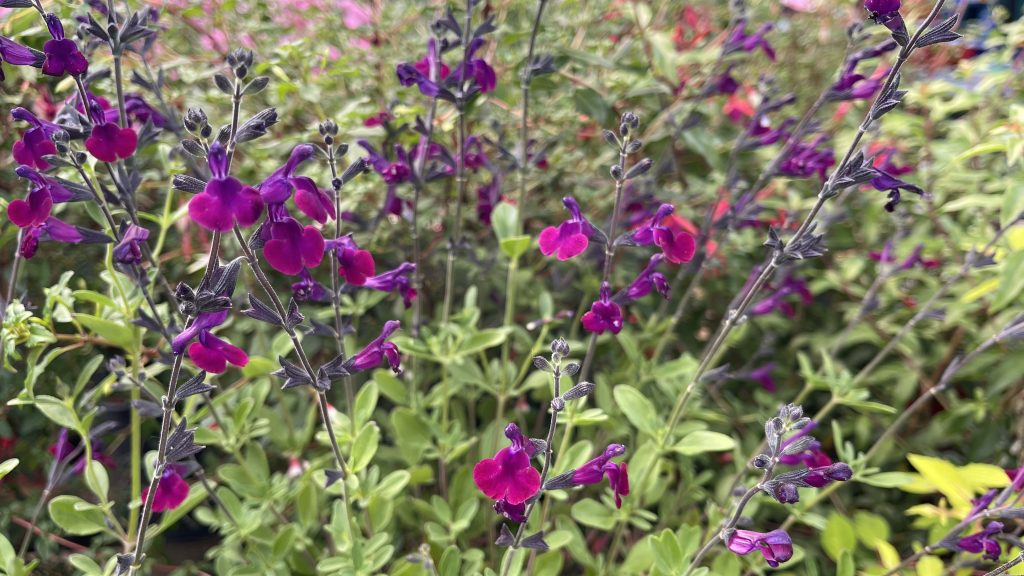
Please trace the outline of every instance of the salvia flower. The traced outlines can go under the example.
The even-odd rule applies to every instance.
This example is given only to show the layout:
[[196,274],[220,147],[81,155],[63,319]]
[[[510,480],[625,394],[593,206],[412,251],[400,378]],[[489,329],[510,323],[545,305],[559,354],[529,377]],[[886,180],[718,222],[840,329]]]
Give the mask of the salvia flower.
[[4,75],[2,69],[2,63],[6,63],[18,66],[31,66],[37,68],[41,68],[46,58],[45,54],[17,43],[6,37],[0,35],[0,81],[4,81]]
[[753,305],[750,310],[750,314],[756,316],[769,314],[778,311],[791,318],[797,314],[789,296],[797,295],[805,306],[813,302],[813,296],[805,280],[787,275],[780,285],[768,296]]
[[325,250],[333,251],[338,261],[338,273],[347,283],[358,286],[365,285],[368,279],[375,275],[375,262],[372,255],[369,251],[361,249],[352,238],[350,233],[334,240],[325,240]]
[[626,452],[625,446],[620,444],[609,444],[601,454],[578,468],[550,480],[546,485],[546,489],[562,489],[576,486],[596,484],[606,477],[613,492],[617,508],[621,506],[622,496],[628,496],[630,491],[627,464],[612,462],[611,459],[621,456]]
[[693,236],[685,231],[671,228],[663,223],[674,211],[674,206],[670,204],[662,204],[648,223],[632,233],[630,237],[633,243],[640,245],[647,245],[654,244],[661,248],[666,259],[673,264],[678,264],[688,262],[693,258],[696,248],[696,242]]
[[15,161],[19,164],[46,171],[50,165],[43,157],[50,155],[55,155],[57,151],[56,146],[51,139],[54,134],[62,129],[55,124],[38,118],[28,110],[19,106],[11,111],[11,115],[14,119],[25,121],[32,127],[25,131],[20,140],[16,141],[12,148],[12,154]]
[[884,209],[888,212],[893,212],[902,199],[901,195],[901,191],[907,191],[922,196],[924,195],[924,190],[917,186],[906,182],[887,172],[877,169],[878,175],[870,181],[871,185],[878,191],[888,192],[887,199]]
[[823,487],[835,481],[845,482],[851,478],[853,474],[852,470],[849,465],[839,462],[825,466],[810,468],[808,475],[804,477],[804,481],[811,486],[819,488]]
[[139,264],[142,260],[142,255],[141,244],[147,240],[150,234],[148,230],[134,224],[129,224],[123,233],[121,241],[113,248],[113,257],[114,261],[124,264]]
[[748,379],[759,383],[763,389],[769,392],[776,392],[776,384],[773,379],[772,374],[776,366],[776,362],[769,362],[748,372],[746,376]]
[[776,567],[790,559],[793,554],[793,547],[791,537],[783,530],[775,530],[768,533],[762,533],[746,530],[735,530],[728,538],[727,546],[729,550],[738,555],[746,555],[756,550],[762,553],[768,564],[772,567]]
[[540,251],[546,256],[555,254],[558,259],[564,261],[572,258],[585,251],[594,232],[594,228],[587,219],[583,216],[579,205],[575,199],[567,196],[563,198],[563,205],[569,210],[571,217],[556,227],[550,226],[544,229],[539,236]]
[[368,152],[366,159],[376,172],[381,175],[385,182],[390,185],[402,183],[411,179],[412,171],[410,167],[409,155],[402,146],[396,144],[394,148],[396,158],[393,162],[387,158],[366,140],[360,140],[356,142]]
[[831,148],[819,148],[823,143],[826,136],[822,135],[807,143],[799,143],[794,146],[785,160],[780,164],[779,171],[784,175],[799,178],[808,178],[816,174],[823,182],[826,178],[826,172],[835,162],[834,153]]
[[875,22],[884,26],[890,30],[895,40],[902,45],[906,45],[909,41],[909,37],[904,20],[899,12],[901,5],[901,0],[865,0],[864,7],[869,13],[869,17]]
[[728,54],[740,51],[750,53],[760,48],[770,60],[775,61],[776,57],[775,51],[766,39],[766,35],[774,28],[774,23],[763,23],[756,32],[752,34],[747,34],[745,28],[745,22],[741,22],[734,30],[723,48],[723,53]]
[[[894,268],[898,271],[905,271],[920,266],[925,269],[933,269],[941,266],[941,261],[937,259],[927,259],[922,256],[924,247],[923,244],[917,244],[910,254],[900,263]],[[894,264],[897,260],[893,252],[893,245],[892,241],[887,241],[882,251],[878,252],[873,251],[868,254],[870,258],[878,262],[889,264]]]
[[88,63],[73,40],[65,39],[63,27],[59,19],[55,14],[47,13],[44,18],[52,38],[45,43],[43,49],[45,57],[42,67],[42,72],[47,75],[58,77],[68,74],[74,76],[84,75],[88,69]]
[[47,188],[36,188],[30,192],[26,199],[15,199],[8,204],[7,213],[9,220],[20,228],[31,228],[41,226],[50,216],[53,204],[53,200]]
[[531,464],[531,458],[535,449],[533,443],[525,437],[517,425],[513,423],[505,427],[505,434],[512,446],[500,449],[493,458],[486,458],[477,463],[473,470],[474,481],[479,489],[488,497],[497,502],[495,510],[509,517],[522,515],[518,507],[535,494],[541,487],[541,474]]
[[298,275],[305,267],[314,268],[321,263],[324,253],[325,242],[319,230],[313,226],[303,226],[293,218],[287,216],[267,222],[269,235],[263,247],[264,256],[273,269],[287,275]]
[[228,315],[227,309],[222,311],[201,313],[186,329],[172,339],[172,351],[177,355],[181,354],[188,345],[188,355],[198,367],[211,373],[222,373],[226,370],[227,362],[243,368],[248,362],[248,357],[244,351],[212,335],[211,330],[225,322]]
[[[184,503],[189,493],[189,485],[181,476],[181,467],[174,465],[166,467],[157,483],[153,504],[153,512],[161,512],[176,509]],[[148,499],[149,487],[143,489],[140,499],[144,502]]]
[[471,41],[466,55],[466,59],[453,73],[455,78],[464,78],[472,81],[472,87],[482,93],[492,92],[496,87],[496,74],[493,68],[482,58],[477,58],[476,54],[486,41],[481,37],[476,37]]
[[[19,252],[24,258],[29,259],[35,255],[39,241],[47,239],[62,243],[77,244],[83,242],[86,238],[81,229],[62,221],[55,217],[51,216],[39,225],[33,225],[24,229]],[[97,238],[107,238],[98,234]]]
[[416,268],[415,264],[404,262],[394,269],[372,277],[366,278],[362,285],[365,288],[386,292],[398,291],[402,297],[405,307],[408,308],[417,296],[417,292],[411,281],[410,276],[415,272]]
[[781,447],[783,454],[779,456],[779,463],[784,465],[791,466],[803,465],[809,468],[822,467],[826,467],[832,464],[832,460],[828,454],[822,450],[822,447],[819,441],[813,440],[803,451],[795,453],[785,453],[787,447],[799,439],[808,435],[811,431],[817,427],[817,423],[812,420],[797,432],[782,442]]
[[646,296],[655,290],[665,299],[669,299],[670,287],[667,280],[663,274],[655,270],[666,257],[662,254],[655,254],[649,260],[646,266],[626,289],[616,296],[615,300],[623,302],[631,302]]
[[149,120],[156,128],[163,128],[167,126],[167,119],[157,110],[150,105],[141,95],[133,93],[125,94],[125,107],[127,117],[138,124],[144,124]]
[[247,227],[258,221],[263,209],[263,200],[256,190],[247,186],[243,186],[241,182],[227,173],[227,153],[222,145],[216,141],[210,146],[208,161],[212,177],[205,186],[203,191],[192,198],[189,203],[189,214],[192,219],[208,230],[224,232],[231,230],[235,225]]
[[351,374],[375,368],[379,366],[386,361],[392,370],[396,374],[401,372],[400,361],[400,352],[397,345],[387,340],[401,328],[401,322],[394,320],[390,320],[385,323],[379,336],[369,343],[359,352],[345,361],[343,366],[347,372]]
[[582,316],[581,321],[584,329],[591,333],[600,334],[609,331],[614,334],[618,334],[623,326],[623,315],[621,307],[611,299],[609,283],[604,282],[600,290],[599,299],[593,302],[589,311]]
[[845,100],[870,99],[882,84],[880,78],[887,74],[878,74],[870,78],[856,72],[858,65],[865,60],[876,58],[896,48],[897,42],[891,40],[860,50],[850,55],[845,62],[839,78],[831,88],[829,96],[830,100]]
[[329,196],[317,186],[313,180],[307,177],[297,177],[295,174],[300,165],[310,159],[315,154],[315,148],[308,144],[301,144],[294,147],[286,163],[277,169],[258,186],[259,194],[267,205],[276,206],[283,205],[294,193],[295,204],[305,215],[322,224],[326,222],[329,216],[332,219],[336,217],[334,205]]
[[48,451],[54,458],[58,462],[65,460],[71,455],[74,450],[74,447],[70,441],[69,436],[69,431],[65,428],[61,428],[56,442],[49,447]]
[[432,98],[442,98],[454,102],[454,95],[448,90],[441,87],[440,83],[449,78],[449,68],[441,60],[436,40],[432,39],[428,41],[427,56],[415,64],[403,63],[399,64],[396,69],[396,74],[401,85],[407,87],[417,85],[421,93]]
[[1004,527],[1002,523],[994,521],[987,524],[983,530],[979,532],[960,539],[957,543],[958,547],[965,551],[973,553],[983,553],[984,557],[993,561],[997,561],[1001,554],[1001,548],[1000,543],[992,536],[1002,532]]
[[296,300],[300,302],[325,302],[330,301],[330,293],[325,287],[314,279],[308,269],[304,269],[299,273],[300,281],[292,284],[291,286],[293,294]]
[[28,180],[32,183],[33,190],[44,190],[48,193],[55,204],[60,203],[67,202],[74,199],[75,195],[58,180],[52,177],[47,176],[28,166],[22,165],[15,168],[15,174],[19,177]]
[[130,127],[121,128],[116,122],[108,121],[103,110],[95,103],[91,103],[90,108],[90,115],[93,121],[91,134],[85,141],[85,147],[95,158],[101,161],[111,163],[131,157],[135,153],[139,139],[134,129]]

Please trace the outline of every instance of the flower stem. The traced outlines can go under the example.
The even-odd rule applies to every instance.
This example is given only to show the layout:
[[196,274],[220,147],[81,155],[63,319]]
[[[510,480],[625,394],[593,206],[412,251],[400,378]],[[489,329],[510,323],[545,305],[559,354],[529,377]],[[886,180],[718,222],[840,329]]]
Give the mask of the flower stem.
[[[336,347],[338,354],[344,356],[346,352],[345,348],[342,316],[341,312],[338,253],[337,244],[330,255],[331,271],[331,297],[334,314],[334,322]],[[335,209],[334,236],[336,242],[341,236],[341,188],[344,184],[338,179],[336,149],[333,143],[327,145],[328,161],[332,178],[333,201]],[[354,390],[351,376],[345,376],[343,380],[348,413],[352,413],[354,406]],[[356,421],[352,420],[353,427]]]
[[996,576],[1007,573],[1012,568],[1024,562],[1024,551],[1023,549],[1017,557],[985,575],[986,576]]

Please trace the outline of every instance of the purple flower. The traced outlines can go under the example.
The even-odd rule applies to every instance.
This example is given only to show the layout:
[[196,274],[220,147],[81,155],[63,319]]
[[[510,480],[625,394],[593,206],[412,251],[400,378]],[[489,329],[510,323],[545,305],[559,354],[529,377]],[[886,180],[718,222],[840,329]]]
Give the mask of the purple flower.
[[381,154],[367,140],[359,140],[356,142],[368,152],[367,160],[377,173],[381,175],[385,182],[389,184],[396,184],[409,181],[412,173],[410,168],[409,155],[402,146],[396,144],[394,148],[396,159],[393,163]]
[[375,273],[375,263],[372,255],[369,251],[360,249],[349,234],[334,240],[326,240],[325,249],[334,252],[338,261],[338,273],[347,283],[358,286],[364,285]]
[[206,229],[223,232],[231,230],[235,225],[247,228],[258,220],[263,209],[263,200],[256,190],[247,186],[243,186],[239,180],[227,174],[227,152],[220,143],[215,141],[210,147],[208,161],[212,177],[202,192],[193,197],[189,203],[189,213],[191,218]]
[[840,462],[820,467],[810,468],[808,475],[804,477],[804,481],[812,487],[820,488],[829,484],[834,481],[847,481],[852,477],[853,473],[849,465]]
[[[157,482],[153,503],[153,512],[159,512],[176,509],[183,504],[189,493],[189,484],[182,479],[179,471],[180,467],[173,465],[166,468]],[[141,501],[146,502],[150,488],[146,486],[141,493]]]
[[4,36],[0,36],[0,82],[5,79],[2,69],[2,63],[5,62],[14,65],[22,66],[27,65],[37,68],[41,68],[46,59],[46,55],[36,50],[23,46]]
[[163,128],[167,126],[167,119],[158,111],[147,103],[140,94],[129,93],[125,95],[125,103],[126,115],[134,121],[140,124],[145,124],[148,120],[157,128]]
[[[923,244],[918,244],[908,256],[896,268],[897,271],[902,271],[909,270],[919,265],[925,269],[932,269],[941,266],[941,261],[936,259],[926,259],[922,257],[923,249]],[[893,244],[891,240],[886,242],[885,246],[881,252],[870,252],[868,257],[878,262],[889,264],[896,262],[895,256],[893,253]]]
[[475,58],[475,56],[484,43],[484,39],[480,37],[476,37],[470,43],[466,56],[466,61],[455,70],[453,77],[461,80],[463,76],[467,79],[471,79],[473,86],[482,93],[488,93],[493,91],[496,86],[496,74],[492,67],[482,58]]
[[308,269],[304,269],[299,273],[300,281],[292,284],[291,286],[293,294],[296,300],[300,302],[325,302],[330,300],[330,294],[326,288],[318,282],[314,280]]
[[44,17],[52,38],[45,43],[43,50],[45,57],[42,67],[42,72],[47,75],[58,77],[62,76],[66,73],[73,76],[83,75],[88,69],[88,62],[79,50],[74,41],[65,38],[63,27],[59,19],[55,14],[47,13]]
[[957,544],[960,549],[971,553],[984,553],[984,558],[994,561],[998,560],[1001,553],[1001,547],[998,541],[992,537],[1001,532],[1004,527],[1002,523],[994,521],[987,524],[982,531],[960,539]]
[[661,205],[647,225],[643,226],[632,233],[630,237],[633,243],[637,245],[647,245],[654,244],[661,248],[668,261],[674,264],[689,262],[693,258],[696,248],[696,242],[693,236],[686,232],[681,230],[677,232],[664,225],[663,221],[674,212],[674,206],[666,203]]
[[138,139],[135,130],[130,127],[121,128],[117,123],[108,121],[102,109],[97,103],[93,102],[90,106],[90,115],[93,120],[91,135],[85,140],[85,148],[98,160],[109,163],[115,162],[119,159],[125,159],[132,156],[136,151]]
[[629,496],[628,468],[625,462],[619,463],[611,462],[612,458],[622,456],[626,451],[625,446],[620,444],[609,444],[603,453],[578,468],[556,478],[549,483],[549,489],[567,488],[574,486],[597,484],[607,476],[609,484],[613,491],[617,507],[621,507],[622,496]]
[[199,314],[194,321],[176,336],[172,340],[172,352],[177,355],[182,353],[190,342],[198,336],[201,332],[210,330],[222,324],[227,320],[228,314],[227,310],[213,312],[206,312]]
[[525,511],[526,507],[525,502],[514,504],[509,503],[507,499],[503,498],[500,500],[496,501],[493,507],[495,512],[514,522],[521,523],[526,521]]
[[902,45],[906,45],[909,40],[904,20],[900,14],[901,0],[865,0],[864,7],[869,13],[869,17],[878,24],[884,25],[892,32],[894,39]]
[[667,280],[663,274],[655,270],[666,257],[662,254],[655,254],[649,260],[648,264],[638,275],[629,286],[617,295],[615,300],[621,302],[631,302],[646,296],[655,290],[668,300],[670,288]]
[[327,223],[328,218],[334,220],[336,216],[336,211],[333,202],[326,192],[319,188],[311,178],[305,177],[292,178],[292,183],[295,188],[295,206],[311,219],[321,224]]
[[787,298],[792,295],[798,295],[805,306],[813,301],[813,295],[810,291],[805,280],[796,278],[791,275],[787,275],[780,286],[770,295],[753,305],[749,313],[756,316],[769,314],[778,311],[791,318],[795,316],[795,310]]
[[56,146],[50,138],[62,128],[51,122],[41,120],[25,108],[17,107],[12,110],[11,115],[14,119],[25,121],[32,127],[25,131],[20,140],[15,142],[12,149],[13,158],[19,164],[42,170],[46,170],[51,166],[45,161],[44,156],[57,154]]
[[746,555],[756,550],[761,552],[771,567],[776,567],[790,559],[793,554],[792,540],[784,530],[776,530],[766,533],[744,530],[736,530],[729,536],[727,546],[729,550],[738,555]]
[[172,339],[172,350],[176,355],[180,355],[187,344],[189,358],[200,368],[211,373],[222,373],[226,370],[227,362],[243,368],[248,362],[248,356],[243,350],[218,338],[211,333],[212,329],[222,324],[227,320],[228,310],[202,313],[187,327],[180,333]]
[[1004,471],[1012,482],[1012,489],[1016,492],[1024,491],[1024,467],[1017,469],[1006,469]]
[[20,228],[29,228],[41,226],[50,216],[53,203],[49,190],[45,188],[36,188],[29,193],[26,199],[15,199],[8,204],[7,213],[9,220]]
[[971,500],[973,507],[967,515],[966,518],[975,518],[979,514],[987,509],[995,499],[999,492],[999,489],[991,489],[980,497],[976,499]]
[[477,196],[478,200],[476,209],[478,218],[483,225],[490,226],[492,213],[501,198],[500,188],[498,178],[492,178],[489,183],[478,187],[477,190]]
[[608,330],[617,335],[623,327],[623,315],[620,306],[611,300],[609,282],[603,282],[600,291],[599,299],[593,302],[590,310],[582,316],[581,321],[584,329],[591,333],[602,334]]
[[388,340],[401,326],[401,322],[394,320],[390,320],[385,323],[379,336],[368,344],[359,352],[345,361],[343,366],[349,373],[353,374],[378,367],[386,360],[393,372],[397,374],[401,372],[400,363],[400,352],[397,346]]
[[535,494],[541,488],[541,477],[539,471],[532,467],[530,460],[535,450],[532,442],[524,436],[517,425],[509,424],[504,431],[512,446],[500,449],[493,458],[486,458],[478,462],[473,469],[473,478],[478,488],[488,497],[496,501],[495,510],[513,520],[523,517],[523,510],[518,507]]
[[855,71],[861,61],[876,58],[898,47],[896,42],[889,40],[868,48],[863,49],[852,54],[846,59],[838,81],[831,87],[830,100],[843,100],[870,99],[881,85],[881,81],[877,79],[869,79]]
[[117,262],[124,264],[139,264],[142,260],[142,251],[140,245],[148,239],[149,235],[149,230],[131,223],[124,232],[121,241],[113,248],[113,259]]
[[776,392],[776,385],[772,377],[772,373],[777,365],[775,362],[769,362],[761,366],[752,370],[746,375],[747,379],[755,381],[761,385],[763,389],[769,392]]
[[791,504],[799,501],[799,493],[796,485],[789,483],[781,483],[772,488],[772,495],[780,504]]
[[746,24],[745,19],[736,27],[723,48],[723,54],[728,54],[740,51],[751,53],[760,47],[770,60],[775,61],[776,57],[775,51],[764,37],[774,28],[774,23],[765,23],[753,34],[748,35],[745,30]]
[[57,441],[48,448],[49,453],[52,455],[57,462],[62,461],[70,456],[74,449],[69,439],[69,431],[65,428],[61,428]]
[[[286,163],[276,170],[257,187],[264,202],[269,205],[282,205],[296,192],[296,205],[305,213],[316,220],[315,212],[319,210],[327,210],[327,207],[315,206],[320,203],[319,191],[315,184],[308,178],[296,178],[295,173],[300,165],[311,158],[315,152],[315,148],[308,144],[301,144],[294,147]],[[303,186],[307,195],[312,194],[312,198],[307,198],[300,204],[297,185]],[[333,207],[328,199],[329,211],[333,213]],[[313,210],[314,214],[310,214],[306,210]]]
[[432,98],[440,97],[450,101],[454,101],[454,95],[448,90],[441,87],[440,83],[449,78],[449,68],[441,62],[436,40],[432,39],[428,41],[427,56],[422,60],[414,64],[404,63],[399,64],[396,69],[396,74],[401,85],[407,87],[417,85],[421,93]]
[[546,256],[556,254],[557,258],[562,261],[570,259],[582,253],[588,247],[590,238],[594,233],[594,227],[582,215],[580,207],[574,198],[567,196],[563,198],[563,204],[569,211],[571,215],[570,219],[561,223],[558,227],[550,226],[544,229],[539,236],[540,251]]
[[807,178],[816,174],[823,182],[826,178],[826,171],[835,163],[834,154],[831,148],[819,148],[826,136],[821,135],[809,143],[799,143],[795,145],[790,153],[780,166],[779,170],[781,174],[798,178]]
[[263,247],[264,256],[273,269],[287,275],[295,275],[300,273],[305,267],[314,268],[321,263],[324,253],[325,242],[319,230],[312,226],[303,226],[296,220],[288,215],[273,221],[268,221],[265,225],[269,225],[269,238],[265,243]]
[[[788,466],[794,466],[802,464],[809,468],[827,466],[832,464],[832,460],[822,449],[820,442],[813,440],[802,453],[784,454],[779,457],[779,463]],[[781,446],[784,449],[800,438],[804,437],[817,427],[817,423],[812,420],[797,433],[784,440]]]
[[761,147],[773,145],[781,141],[789,140],[790,135],[789,128],[798,121],[792,117],[787,118],[775,128],[771,128],[770,122],[766,116],[762,116],[760,121],[751,131],[751,138],[749,142],[745,144],[744,149],[755,149]]
[[740,85],[738,81],[732,76],[732,66],[729,69],[712,79],[713,93],[717,94],[728,95],[734,94],[739,89]]
[[414,272],[416,268],[414,264],[408,262],[404,262],[394,269],[389,271],[366,279],[362,286],[365,288],[386,292],[398,291],[402,296],[405,307],[408,308],[413,300],[417,297],[417,293],[411,282],[409,276]]
[[889,173],[876,168],[878,175],[869,182],[876,190],[889,192],[887,196],[888,200],[884,207],[887,212],[893,212],[895,208],[901,201],[901,189],[921,196],[924,196],[924,190],[917,186],[906,182]]
[[24,229],[19,252],[25,259],[31,259],[37,250],[39,241],[47,239],[62,243],[78,244],[86,239],[80,229],[51,216],[45,220],[42,224],[34,225]]

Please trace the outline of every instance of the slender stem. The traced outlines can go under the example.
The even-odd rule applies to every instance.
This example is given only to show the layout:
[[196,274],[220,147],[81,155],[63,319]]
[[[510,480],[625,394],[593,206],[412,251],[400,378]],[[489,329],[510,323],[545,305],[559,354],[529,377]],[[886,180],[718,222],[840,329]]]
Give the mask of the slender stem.
[[[413,272],[413,287],[417,294],[422,294],[422,254],[420,232],[420,200],[424,190],[426,180],[424,170],[432,138],[437,107],[437,99],[433,98],[425,122],[427,132],[420,140],[420,145],[414,166],[413,188],[414,192],[412,211],[412,231],[413,259],[415,268]],[[419,337],[420,326],[422,322],[422,298],[416,298],[413,302],[413,337]],[[436,77],[437,71],[431,69],[432,78]]]
[[[553,404],[548,407],[550,414],[549,425],[546,437],[546,448],[544,462],[541,472],[540,491],[527,505],[524,515],[524,519],[519,525],[513,541],[505,555],[502,562],[501,576],[508,576],[512,563],[512,558],[518,549],[524,536],[531,515],[538,501],[542,498],[544,486],[551,471],[553,458],[552,449],[557,426],[559,410]],[[561,367],[556,365],[553,372],[553,398],[559,398],[561,394],[560,389]]]
[[537,7],[529,42],[527,54],[523,69],[520,75],[521,101],[520,135],[518,168],[519,186],[517,220],[516,230],[520,232],[524,218],[524,213],[528,205],[528,189],[526,182],[529,169],[528,149],[529,143],[529,116],[530,88],[533,75],[533,65],[536,43],[544,11],[548,0],[538,0]]
[[[346,352],[345,348],[342,315],[341,310],[338,253],[339,246],[335,243],[335,247],[331,255],[331,297],[334,314],[336,350],[343,357]],[[341,188],[344,184],[338,179],[336,149],[332,141],[327,147],[328,153],[328,161],[332,177],[333,200],[335,209],[334,238],[336,243],[341,236]],[[347,408],[350,415],[354,407],[354,395],[352,379],[349,375],[343,378]],[[352,420],[353,427],[356,421]]]
[[[23,230],[19,229],[16,240],[15,247],[15,252],[12,265],[4,302],[3,304],[5,309],[13,300],[22,258],[20,248],[23,236]],[[6,313],[6,309],[0,312],[0,319]]]
[[1022,550],[1017,557],[985,575],[986,576],[996,576],[1007,573],[1012,568],[1024,562],[1024,550]]

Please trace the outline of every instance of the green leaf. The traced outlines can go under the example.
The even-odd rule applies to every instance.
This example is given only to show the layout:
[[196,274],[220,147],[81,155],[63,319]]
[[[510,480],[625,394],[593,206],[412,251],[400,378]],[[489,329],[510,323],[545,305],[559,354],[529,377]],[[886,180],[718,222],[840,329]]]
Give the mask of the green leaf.
[[442,555],[438,567],[438,574],[441,576],[459,576],[462,565],[461,556],[458,549],[454,546],[449,546]]
[[530,247],[532,243],[532,237],[524,235],[522,236],[516,236],[500,240],[500,248],[504,254],[513,260],[520,258]]
[[973,492],[960,481],[961,475],[953,464],[942,459],[915,454],[908,454],[907,459],[916,470],[940,492],[946,497],[954,508],[970,508]]
[[898,409],[878,402],[849,399],[841,399],[842,404],[856,409],[861,412],[879,413],[886,414],[895,414]]
[[[105,520],[103,512],[97,507],[75,496],[63,495],[51,500],[48,507],[50,517],[66,534],[79,536],[83,536],[95,534],[105,529]],[[80,509],[79,504],[84,505],[84,509]]]
[[352,472],[358,472],[364,469],[370,462],[377,451],[380,439],[380,432],[375,422],[369,422],[360,431],[353,444],[351,457],[350,466]]
[[992,311],[996,312],[1015,302],[1024,288],[1024,250],[1009,255],[1002,264],[1002,271],[999,283],[999,287],[996,292],[992,306]]
[[858,482],[881,488],[895,488],[909,484],[914,481],[914,475],[902,472],[884,472],[869,476],[856,478]]
[[835,512],[831,512],[828,517],[824,531],[822,532],[821,539],[822,546],[829,557],[837,561],[844,550],[852,550],[856,544],[856,533],[852,522],[846,517]]
[[362,387],[356,396],[354,404],[353,416],[356,427],[360,427],[369,420],[378,403],[378,385],[376,381],[372,380]]
[[16,458],[12,458],[4,461],[0,464],[0,480],[16,468],[20,462],[20,460]]
[[491,216],[492,227],[499,241],[503,241],[519,234],[517,227],[518,217],[518,208],[506,202],[499,202],[493,210]]
[[70,564],[82,572],[86,576],[103,576],[103,569],[91,558],[83,554],[71,554],[68,559]]
[[916,576],[942,576],[945,571],[945,566],[941,559],[934,556],[924,556],[917,561],[916,568]]
[[432,437],[429,426],[414,410],[407,408],[399,408],[391,413],[391,422],[396,436],[394,442],[405,459],[411,464],[419,463],[423,458],[425,449],[430,446]]
[[852,553],[848,549],[842,551],[839,557],[838,564],[836,572],[836,576],[855,576],[855,567]]
[[1003,195],[1003,203],[1000,218],[1001,226],[1005,227],[1016,218],[1024,214],[1024,184],[1015,184],[1007,187]]
[[674,532],[670,528],[665,528],[660,535],[652,537],[651,544],[654,555],[657,568],[666,574],[677,574],[682,568],[684,564],[683,553],[678,540]]
[[735,440],[731,437],[722,433],[704,430],[698,430],[689,433],[681,440],[673,446],[673,450],[684,455],[692,455],[709,452],[718,452],[732,450],[735,446]]
[[573,100],[577,109],[580,113],[585,115],[598,124],[603,125],[607,123],[610,115],[610,108],[608,104],[601,95],[591,88],[582,88],[575,91],[573,95]]
[[79,420],[77,416],[65,402],[52,396],[44,395],[40,395],[35,398],[35,404],[40,411],[47,417],[59,425],[66,428],[75,429],[79,428]]
[[572,518],[584,525],[606,531],[611,530],[615,524],[615,518],[611,510],[602,504],[592,499],[583,499],[572,506],[571,511]]
[[496,328],[481,331],[474,334],[463,342],[459,349],[459,354],[463,356],[467,356],[501,345],[506,339],[508,334],[508,330],[503,328]]
[[96,335],[109,341],[114,345],[124,350],[128,351],[133,350],[136,344],[135,331],[124,324],[120,324],[109,320],[86,314],[75,314],[75,319]]
[[663,425],[663,423],[652,402],[634,387],[627,385],[619,385],[614,388],[613,393],[615,401],[630,423],[639,430],[653,437]]
[[890,534],[890,528],[886,520],[881,516],[869,512],[859,511],[854,514],[854,523],[856,535],[860,541],[870,548],[876,548],[877,542],[882,541],[888,541]]
[[87,485],[93,493],[98,497],[101,502],[106,502],[108,497],[109,489],[109,480],[107,472],[102,464],[95,460],[91,460],[86,466],[84,472],[85,480]]

